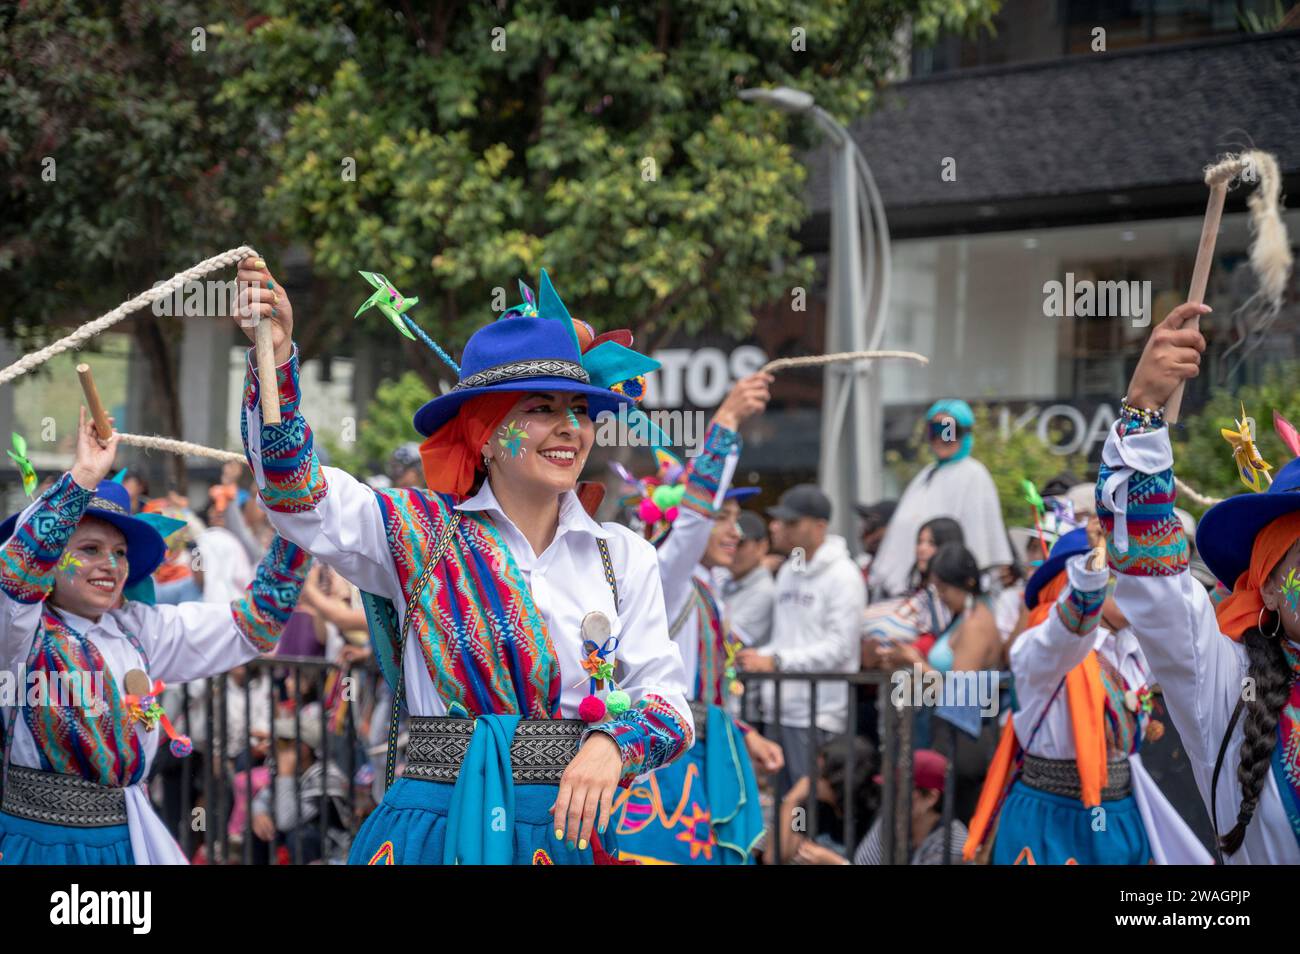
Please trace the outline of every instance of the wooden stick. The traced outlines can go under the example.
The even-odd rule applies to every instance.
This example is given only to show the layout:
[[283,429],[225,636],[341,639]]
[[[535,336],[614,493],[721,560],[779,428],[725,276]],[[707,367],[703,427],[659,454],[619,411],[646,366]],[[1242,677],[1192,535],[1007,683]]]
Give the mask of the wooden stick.
[[106,441],[111,437],[113,430],[97,390],[89,364],[81,363],[76,368],[86,401],[94,422],[97,434],[101,441]]
[[268,317],[263,317],[258,320],[255,330],[255,346],[263,424],[277,425],[281,423],[280,400],[272,334],[272,320]]
[[[1227,190],[1241,163],[1240,159],[1218,164],[1207,172],[1207,180],[1210,190],[1189,293],[1188,301],[1195,304],[1203,304]],[[1168,424],[1174,424],[1178,420],[1186,382],[1180,384],[1165,405],[1165,419]],[[1198,328],[1199,319],[1194,318],[1185,327]]]

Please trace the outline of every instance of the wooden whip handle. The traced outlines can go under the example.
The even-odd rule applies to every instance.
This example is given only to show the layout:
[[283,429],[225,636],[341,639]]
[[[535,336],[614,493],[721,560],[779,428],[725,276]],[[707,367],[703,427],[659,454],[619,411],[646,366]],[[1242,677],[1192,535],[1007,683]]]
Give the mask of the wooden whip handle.
[[[1228,185],[1227,180],[1211,186],[1189,292],[1188,301],[1195,304],[1203,304]],[[1165,406],[1165,419],[1168,424],[1177,423],[1186,382],[1179,384]],[[1197,328],[1199,319],[1193,318],[1185,327]]]
[[76,368],[87,404],[92,416],[98,437],[102,441],[106,441],[111,437],[113,430],[97,390],[89,364],[81,363]]
[[277,425],[281,423],[280,400],[272,334],[273,328],[270,317],[263,317],[258,320],[255,330],[255,348],[263,424]]

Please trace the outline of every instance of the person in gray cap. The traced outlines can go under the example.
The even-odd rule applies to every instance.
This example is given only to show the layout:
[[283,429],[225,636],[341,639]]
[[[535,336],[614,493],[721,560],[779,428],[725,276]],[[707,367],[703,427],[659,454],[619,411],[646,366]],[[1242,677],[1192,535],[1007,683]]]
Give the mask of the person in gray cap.
[[756,512],[742,510],[738,519],[741,538],[737,546],[731,567],[723,573],[722,594],[733,628],[743,634],[747,645],[753,647],[765,646],[770,639],[775,593],[775,580],[763,561],[769,551],[769,538],[766,523]]
[[[832,503],[816,485],[802,484],[785,491],[776,507],[768,509],[773,549],[791,554],[777,574],[771,642],[763,648],[743,650],[738,656],[738,663],[747,670],[762,672],[855,672],[859,666],[859,630],[866,603],[866,586],[843,538],[827,532]],[[815,778],[813,761],[819,747],[833,734],[845,732],[848,701],[847,684],[830,682],[818,685],[816,712],[812,711],[810,685],[796,680],[782,685],[780,721],[773,733],[785,752],[784,776],[789,785],[805,774]],[[769,724],[775,721],[773,684],[763,686],[763,712]]]
[[389,459],[387,471],[394,488],[421,488],[424,484],[423,467],[418,445],[414,442],[406,442],[394,450]]

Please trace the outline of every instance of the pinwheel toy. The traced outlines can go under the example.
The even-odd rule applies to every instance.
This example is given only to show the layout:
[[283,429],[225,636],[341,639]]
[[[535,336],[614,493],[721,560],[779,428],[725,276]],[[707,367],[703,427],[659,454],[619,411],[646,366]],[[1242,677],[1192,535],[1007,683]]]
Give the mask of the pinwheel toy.
[[1271,465],[1264,461],[1256,446],[1256,427],[1254,419],[1246,415],[1243,403],[1241,418],[1235,421],[1236,430],[1221,427],[1221,434],[1231,447],[1235,464],[1242,483],[1249,489],[1255,492],[1263,492],[1271,483]]
[[34,492],[38,484],[37,474],[33,466],[27,458],[27,447],[25,439],[15,431],[12,435],[12,445],[13,449],[8,451],[9,457],[13,459],[21,474],[23,489],[25,494],[30,497]]
[[1044,501],[1033,482],[1028,479],[1022,479],[1022,487],[1026,501],[1030,504],[1034,519],[1035,528],[1045,561],[1049,555],[1049,549],[1043,533],[1040,516],[1045,512]]

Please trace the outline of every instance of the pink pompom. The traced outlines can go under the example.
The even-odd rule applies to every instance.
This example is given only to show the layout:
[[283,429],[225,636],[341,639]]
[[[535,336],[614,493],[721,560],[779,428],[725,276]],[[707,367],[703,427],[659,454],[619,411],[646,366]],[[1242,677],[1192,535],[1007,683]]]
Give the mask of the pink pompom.
[[675,506],[671,506],[664,513],[664,519],[670,523],[674,522],[677,516],[678,516],[679,508]]
[[656,503],[651,498],[645,498],[641,502],[638,508],[638,513],[641,519],[647,523],[652,523],[656,522],[664,515]]
[[582,700],[579,706],[578,715],[581,720],[591,723],[598,722],[604,719],[606,712],[605,703],[599,698],[593,695],[589,695]]

